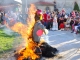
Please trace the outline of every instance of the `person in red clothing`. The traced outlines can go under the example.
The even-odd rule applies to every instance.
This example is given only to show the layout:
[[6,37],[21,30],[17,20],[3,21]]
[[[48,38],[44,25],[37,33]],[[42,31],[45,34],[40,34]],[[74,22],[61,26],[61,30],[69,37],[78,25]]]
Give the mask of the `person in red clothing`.
[[76,17],[75,11],[71,11],[73,12],[71,13],[73,18]]
[[47,30],[48,28],[50,31],[51,26],[50,28],[51,24],[51,16],[49,12],[47,15]]
[[43,23],[46,28],[47,26],[47,15],[45,10],[43,13]]
[[64,23],[64,18],[62,17],[60,17],[60,27],[59,25],[60,30],[64,30],[65,26]]

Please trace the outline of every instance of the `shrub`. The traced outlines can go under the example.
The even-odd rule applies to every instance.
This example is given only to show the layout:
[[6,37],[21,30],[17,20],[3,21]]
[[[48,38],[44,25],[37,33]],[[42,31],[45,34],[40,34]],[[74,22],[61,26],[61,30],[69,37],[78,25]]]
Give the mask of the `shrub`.
[[76,1],[74,4],[74,10],[75,10],[79,11],[79,7]]

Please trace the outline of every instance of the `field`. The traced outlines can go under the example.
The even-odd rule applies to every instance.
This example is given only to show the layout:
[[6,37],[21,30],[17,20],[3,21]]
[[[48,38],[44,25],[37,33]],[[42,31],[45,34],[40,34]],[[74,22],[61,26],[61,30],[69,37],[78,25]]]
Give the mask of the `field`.
[[13,45],[11,44],[13,44],[14,36],[12,34],[11,36],[4,33],[4,32],[1,28],[0,31],[0,53],[6,51],[10,50],[10,48],[11,50]]

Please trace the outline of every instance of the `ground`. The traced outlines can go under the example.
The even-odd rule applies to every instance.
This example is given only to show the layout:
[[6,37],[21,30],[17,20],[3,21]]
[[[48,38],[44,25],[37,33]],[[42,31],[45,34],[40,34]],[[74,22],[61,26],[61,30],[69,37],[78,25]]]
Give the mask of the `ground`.
[[[54,47],[56,47],[59,51],[59,55],[63,57],[60,59],[59,59],[55,57],[54,60],[76,60],[80,60],[80,34],[77,34],[77,35],[73,33],[70,32],[72,31],[50,31],[48,35],[49,38],[48,41],[49,39],[48,43]],[[54,59],[47,59],[49,60],[53,60]]]
[[1,28],[0,30],[0,53],[3,52],[3,54],[5,50],[6,51],[12,49],[12,47],[14,36],[5,34],[3,30]]
[[[49,34],[47,35],[45,39],[46,41],[47,42],[52,46],[57,48],[59,51],[59,56],[62,56],[62,58],[54,57],[56,58],[52,59],[54,58],[48,59],[45,60],[80,60],[80,34],[77,34],[77,35],[73,33],[70,32],[72,31],[49,31]],[[3,55],[5,58],[0,58],[0,60],[10,60],[10,59],[14,60],[14,58],[9,58],[11,55],[12,55],[13,51],[9,52],[5,54],[5,56],[3,54],[2,57]],[[17,42],[16,40],[15,45],[16,47]],[[8,58],[7,58],[5,57],[6,55],[7,55],[7,56]],[[9,57],[8,55],[7,54],[9,54]],[[21,38],[20,37],[20,39],[21,39]]]

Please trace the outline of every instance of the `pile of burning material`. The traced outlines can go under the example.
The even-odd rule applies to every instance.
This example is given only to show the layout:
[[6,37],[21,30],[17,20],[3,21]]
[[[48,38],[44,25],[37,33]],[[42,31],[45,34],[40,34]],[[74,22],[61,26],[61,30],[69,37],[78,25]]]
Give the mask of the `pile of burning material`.
[[25,42],[24,45],[24,47],[22,47],[17,50],[16,51],[14,56],[16,57],[16,60],[40,60],[42,56],[43,57],[49,57],[47,58],[53,57],[57,54],[55,53],[59,51],[57,49],[52,47],[45,42],[41,43],[38,45],[36,44],[38,43],[35,43],[32,36],[33,30],[33,28],[35,24],[35,17],[34,19],[35,15],[36,11],[37,11],[35,6],[33,5],[35,4],[31,4],[31,8],[30,6],[28,15],[27,24],[26,25],[21,23],[22,22],[18,22],[13,25],[11,24],[10,28],[14,31],[19,33],[19,35],[20,33]]
[[42,57],[49,58],[51,58],[57,56],[58,50],[56,48],[52,47],[47,43],[46,42],[42,42],[39,47],[40,47],[40,48],[42,52]]
[[[29,53],[28,52],[26,48],[21,51],[20,52],[20,53],[15,54],[15,58],[16,56],[17,60],[39,60],[43,58],[41,57],[50,58],[57,56],[58,50],[57,49],[52,47],[48,44],[46,42],[42,42],[44,43],[41,43],[39,47],[37,45],[33,50],[33,52],[38,56],[36,57],[35,55],[36,59],[31,59],[34,57],[28,56],[30,57],[26,57]],[[22,58],[23,54],[23,51],[25,53],[25,57],[23,57],[23,59],[19,59],[21,58],[20,57]],[[30,54],[33,56],[34,56],[32,53]],[[30,52],[30,51],[29,50],[29,52]],[[27,55],[27,53],[28,53],[28,54]]]
[[[30,46],[28,47],[27,47],[23,49],[20,51],[19,51],[15,54],[16,60],[35,60],[39,59],[40,60],[42,53],[41,55],[41,51],[39,47],[35,46]],[[34,42],[30,42],[30,44],[36,44]]]

